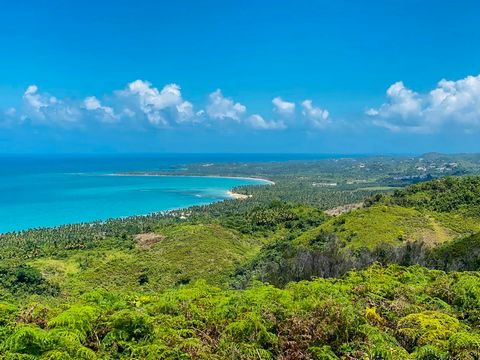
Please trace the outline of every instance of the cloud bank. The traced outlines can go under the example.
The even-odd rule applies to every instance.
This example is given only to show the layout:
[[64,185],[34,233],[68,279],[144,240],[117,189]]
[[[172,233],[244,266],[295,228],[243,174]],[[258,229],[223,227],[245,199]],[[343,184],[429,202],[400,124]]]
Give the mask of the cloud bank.
[[196,105],[184,98],[180,86],[174,83],[158,88],[147,80],[136,80],[129,83],[122,89],[113,91],[110,95],[99,98],[93,94],[82,99],[62,99],[45,92],[41,92],[37,85],[29,85],[23,95],[21,108],[9,108],[3,112],[3,122],[41,126],[86,127],[94,123],[107,126],[131,127],[161,129],[169,129],[185,126],[202,126],[209,128],[230,126],[241,127],[255,131],[278,131],[290,128],[323,128],[328,122],[329,112],[313,106],[311,100],[305,100],[300,105],[303,110],[297,115],[297,104],[278,97],[272,99],[273,108],[271,114],[266,116],[256,113],[249,113],[245,105],[223,94],[220,88],[208,94],[204,104]]
[[444,80],[439,81],[436,87],[427,93],[423,94],[418,93],[406,87],[402,81],[396,82],[388,88],[386,93],[387,101],[377,108],[369,108],[366,113],[372,120],[373,124],[394,131],[424,132],[425,133],[436,132],[449,126],[454,126],[458,129],[462,129],[468,132],[480,130],[480,76],[470,76],[456,81]]
[[[303,131],[320,131],[347,123],[344,119],[332,118],[329,111],[309,98],[296,102],[277,96],[263,107],[271,109],[266,113],[249,110],[246,105],[223,93],[220,88],[206,95],[204,102],[195,104],[184,98],[181,87],[174,83],[158,87],[145,80],[136,80],[129,83],[124,87],[104,96],[90,95],[82,99],[61,98],[43,91],[35,84],[28,86],[22,95],[21,104],[17,108],[11,107],[0,111],[0,126],[9,127],[26,125],[77,128],[99,126],[146,130],[190,127],[210,129],[243,128],[252,131],[282,131],[288,129]],[[432,133],[453,129],[470,133],[480,131],[480,75],[467,77],[455,81],[442,79],[432,90],[424,93],[417,92],[399,81],[388,87],[385,101],[380,106],[367,108],[364,114],[360,111],[350,119],[349,125],[358,124],[362,126],[381,127],[391,132]]]

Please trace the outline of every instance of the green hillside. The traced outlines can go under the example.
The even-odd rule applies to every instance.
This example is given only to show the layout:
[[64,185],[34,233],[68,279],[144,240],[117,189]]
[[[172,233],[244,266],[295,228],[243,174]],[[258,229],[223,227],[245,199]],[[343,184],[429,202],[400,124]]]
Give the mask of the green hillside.
[[184,284],[197,279],[206,279],[213,284],[221,284],[223,278],[239,264],[253,255],[261,247],[259,242],[214,224],[184,224],[163,227],[151,233],[137,235],[128,246],[118,249],[99,249],[68,252],[68,256],[43,257],[27,263],[40,271],[47,281],[62,284],[61,288],[64,293],[70,295],[87,291],[93,287],[111,290],[134,291],[156,291],[180,284]]
[[431,210],[437,212],[457,212],[472,216],[480,216],[480,177],[476,176],[467,176],[463,177],[446,177],[435,180],[413,185],[401,190],[396,191],[392,196],[385,196],[385,201],[408,207],[412,207]]
[[[340,276],[352,269],[363,268],[377,262],[385,265],[392,263],[407,265],[421,264],[425,266],[447,270],[478,270],[475,260],[478,256],[476,238],[469,235],[480,233],[480,215],[472,211],[466,211],[480,196],[478,188],[472,193],[472,184],[477,184],[479,180],[476,176],[462,178],[447,178],[410,186],[391,195],[379,194],[367,199],[364,207],[328,219],[318,226],[302,232],[299,236],[280,238],[266,245],[253,259],[237,270],[233,282],[234,286],[245,287],[253,278],[280,286],[284,286],[291,281],[307,280],[320,276],[325,277]],[[434,195],[436,187],[440,187],[446,193],[444,197]],[[406,201],[406,197],[428,199],[420,202]],[[472,196],[463,196],[469,192]]]
[[395,205],[390,206],[378,205],[369,207],[357,210],[339,216],[331,219],[316,229],[307,232],[298,238],[297,243],[308,245],[309,241],[317,236],[322,232],[329,232],[337,234],[339,238],[345,241],[349,247],[356,248],[366,247],[370,249],[374,248],[382,243],[386,243],[394,245],[401,245],[406,241],[425,241],[433,245],[441,243],[458,235],[450,229],[446,228],[433,217],[412,208],[407,208]]
[[356,210],[331,219],[317,228],[302,235],[297,239],[297,243],[307,246],[322,232],[334,233],[352,249],[365,247],[372,249],[383,243],[400,246],[407,241],[412,242],[420,241],[431,246],[435,246],[464,235],[480,232],[480,177],[468,177],[454,178],[450,177],[410,186],[403,190],[397,190],[393,195],[380,195],[367,200],[365,208]]
[[[0,236],[0,359],[358,359],[472,359],[480,358],[480,212],[480,176],[441,179],[413,185],[401,190],[369,196],[363,206],[334,217],[326,215],[322,208],[302,203],[287,203],[278,199],[231,201],[190,209],[188,218],[175,213],[110,221],[105,223],[76,225]],[[333,195],[329,202],[344,205],[345,197]]]

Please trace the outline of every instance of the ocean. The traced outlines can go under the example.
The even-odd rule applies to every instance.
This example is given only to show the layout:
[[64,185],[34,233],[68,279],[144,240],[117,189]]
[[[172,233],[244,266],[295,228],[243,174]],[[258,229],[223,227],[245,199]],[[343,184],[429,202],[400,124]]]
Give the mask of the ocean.
[[323,158],[328,156],[300,155],[277,155],[169,154],[167,155],[100,155],[78,156],[67,155],[57,156],[0,156],[0,233],[43,227],[48,227],[72,223],[88,222],[135,215],[140,215],[220,201],[228,197],[227,191],[237,186],[265,183],[254,179],[174,176],[112,176],[113,173],[137,171],[165,171],[191,163],[274,161],[297,159]]

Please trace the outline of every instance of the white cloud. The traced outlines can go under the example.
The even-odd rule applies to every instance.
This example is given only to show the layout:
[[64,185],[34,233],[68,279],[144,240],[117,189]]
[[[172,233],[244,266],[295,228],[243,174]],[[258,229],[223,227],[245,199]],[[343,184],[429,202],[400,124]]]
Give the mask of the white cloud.
[[454,124],[468,131],[480,128],[480,75],[478,76],[471,76],[455,81],[441,80],[433,90],[424,94],[419,94],[405,87],[403,82],[398,82],[389,87],[387,91],[387,101],[377,109],[370,109],[365,113],[371,117],[375,125],[382,126],[394,131],[433,132],[448,124]]
[[126,90],[124,90],[124,94],[128,95],[129,94],[138,96],[141,106],[146,107],[151,107],[160,110],[179,104],[182,100],[181,96],[180,87],[176,84],[167,84],[160,92],[157,88],[153,87],[151,83],[147,81],[136,80],[130,83],[129,83]]
[[365,113],[370,116],[375,116],[379,115],[379,111],[375,109],[371,108],[369,109],[365,112]]
[[195,119],[195,115],[194,112],[193,105],[191,102],[187,101],[183,101],[183,102],[175,106],[178,114],[177,122],[181,123],[182,122],[191,121],[189,120]]
[[91,96],[84,99],[84,106],[86,110],[94,112],[98,115],[101,120],[108,122],[114,121],[118,118],[115,113],[112,107],[107,106],[103,106],[100,101],[95,96]]
[[310,125],[316,128],[322,128],[326,126],[330,123],[329,118],[329,111],[313,106],[312,100],[307,99],[301,103],[302,107],[302,115],[306,118]]
[[[91,126],[95,123],[99,124],[107,122],[131,129],[138,128],[143,129],[146,123],[161,128],[173,128],[183,126],[202,126],[213,129],[219,126],[219,121],[213,120],[225,120],[225,126],[242,127],[259,130],[276,130],[306,126],[318,128],[322,128],[329,124],[329,111],[314,106],[311,100],[306,100],[299,104],[283,100],[280,96],[272,99],[273,109],[272,114],[275,118],[269,119],[258,114],[248,114],[246,106],[223,95],[220,89],[210,93],[206,104],[198,110],[193,103],[183,98],[181,88],[176,84],[167,84],[162,88],[158,88],[148,81],[136,80],[129,83],[123,88],[103,97],[91,96],[76,100],[62,99],[40,92],[36,85],[30,85],[23,94],[23,106],[15,113],[10,114],[13,123],[18,123],[26,122],[48,124],[65,124],[74,123],[80,126]],[[302,117],[298,123],[295,117],[297,106],[301,107]],[[7,118],[6,112],[2,117]]]
[[102,107],[100,101],[94,96],[89,97],[85,98],[84,103],[84,105],[86,109],[91,111],[99,109]]
[[[386,92],[388,102],[384,104],[378,109],[374,109],[372,108],[366,111],[367,116],[379,117],[384,119],[391,118],[397,118],[399,123],[401,122],[406,126],[416,126],[416,118],[422,114],[422,104],[420,96],[415,92],[405,87],[403,82],[399,81],[389,87]],[[376,120],[373,124],[384,126],[382,120]],[[389,127],[392,131],[396,128]]]
[[206,108],[206,112],[209,117],[213,119],[218,119],[222,120],[227,119],[231,119],[236,121],[240,121],[241,117],[246,111],[246,107],[238,102],[236,103],[231,99],[224,97],[220,89],[218,89],[209,95],[209,102]]
[[272,101],[273,105],[275,106],[274,111],[282,116],[290,116],[294,114],[295,112],[295,103],[282,100],[282,98],[280,97],[275,97]]
[[[127,88],[116,93],[122,98],[131,100],[131,106],[136,107],[143,113],[152,125],[169,126],[171,119],[185,121],[189,118],[187,117],[193,115],[193,106],[190,102],[185,102],[182,98],[180,86],[173,84],[169,84],[165,86],[160,91],[147,81],[135,80],[127,85]],[[130,111],[137,112],[130,109]]]
[[23,94],[24,108],[23,110],[24,114],[20,117],[23,119],[29,119],[34,122],[47,123],[64,124],[77,122],[80,118],[80,110],[73,104],[68,104],[64,101],[59,100],[55,97],[45,93],[39,93],[37,85],[30,85]]
[[114,95],[102,100],[93,95],[79,101],[62,100],[45,93],[40,93],[37,85],[30,85],[23,94],[23,106],[17,117],[20,121],[27,120],[37,123],[47,124],[74,123],[83,124],[93,119],[103,122],[122,122],[125,126],[127,121],[132,126],[138,126],[139,120],[146,119],[150,124],[163,127],[171,127],[176,123],[197,122],[193,104],[182,98],[180,86],[173,84],[168,84],[160,90],[147,81],[137,80],[127,84],[124,89],[115,91]]
[[441,116],[445,119],[449,118],[456,122],[476,126],[480,126],[480,75],[476,76],[469,76],[463,79],[456,81],[441,80],[438,84],[437,88],[431,91],[429,95],[429,101],[430,105],[425,110],[427,116],[431,116],[433,112],[435,116]]
[[281,121],[268,121],[266,120],[261,116],[257,114],[253,114],[255,115],[252,115],[246,119],[246,123],[253,128],[259,130],[281,130],[286,128],[286,125]]
[[50,101],[49,101],[48,97],[44,95],[40,95],[38,92],[38,87],[35,85],[30,85],[26,90],[23,95],[23,99],[27,108],[32,115],[39,118],[44,119],[45,115],[41,109],[48,107]]

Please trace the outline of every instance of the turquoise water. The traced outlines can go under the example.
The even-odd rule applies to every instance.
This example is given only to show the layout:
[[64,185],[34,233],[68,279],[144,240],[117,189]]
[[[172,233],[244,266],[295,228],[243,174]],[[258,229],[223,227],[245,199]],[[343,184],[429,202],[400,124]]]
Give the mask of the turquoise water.
[[[141,215],[160,211],[210,203],[227,198],[227,191],[239,185],[258,184],[264,183],[253,179],[173,176],[110,176],[112,172],[139,170],[156,170],[177,165],[175,161],[162,159],[133,160],[117,161],[94,162],[88,165],[89,159],[76,160],[34,159],[0,159],[0,233],[15,231],[39,227],[48,227],[71,223],[87,222],[134,215]],[[67,170],[81,170],[81,172],[63,172]]]

